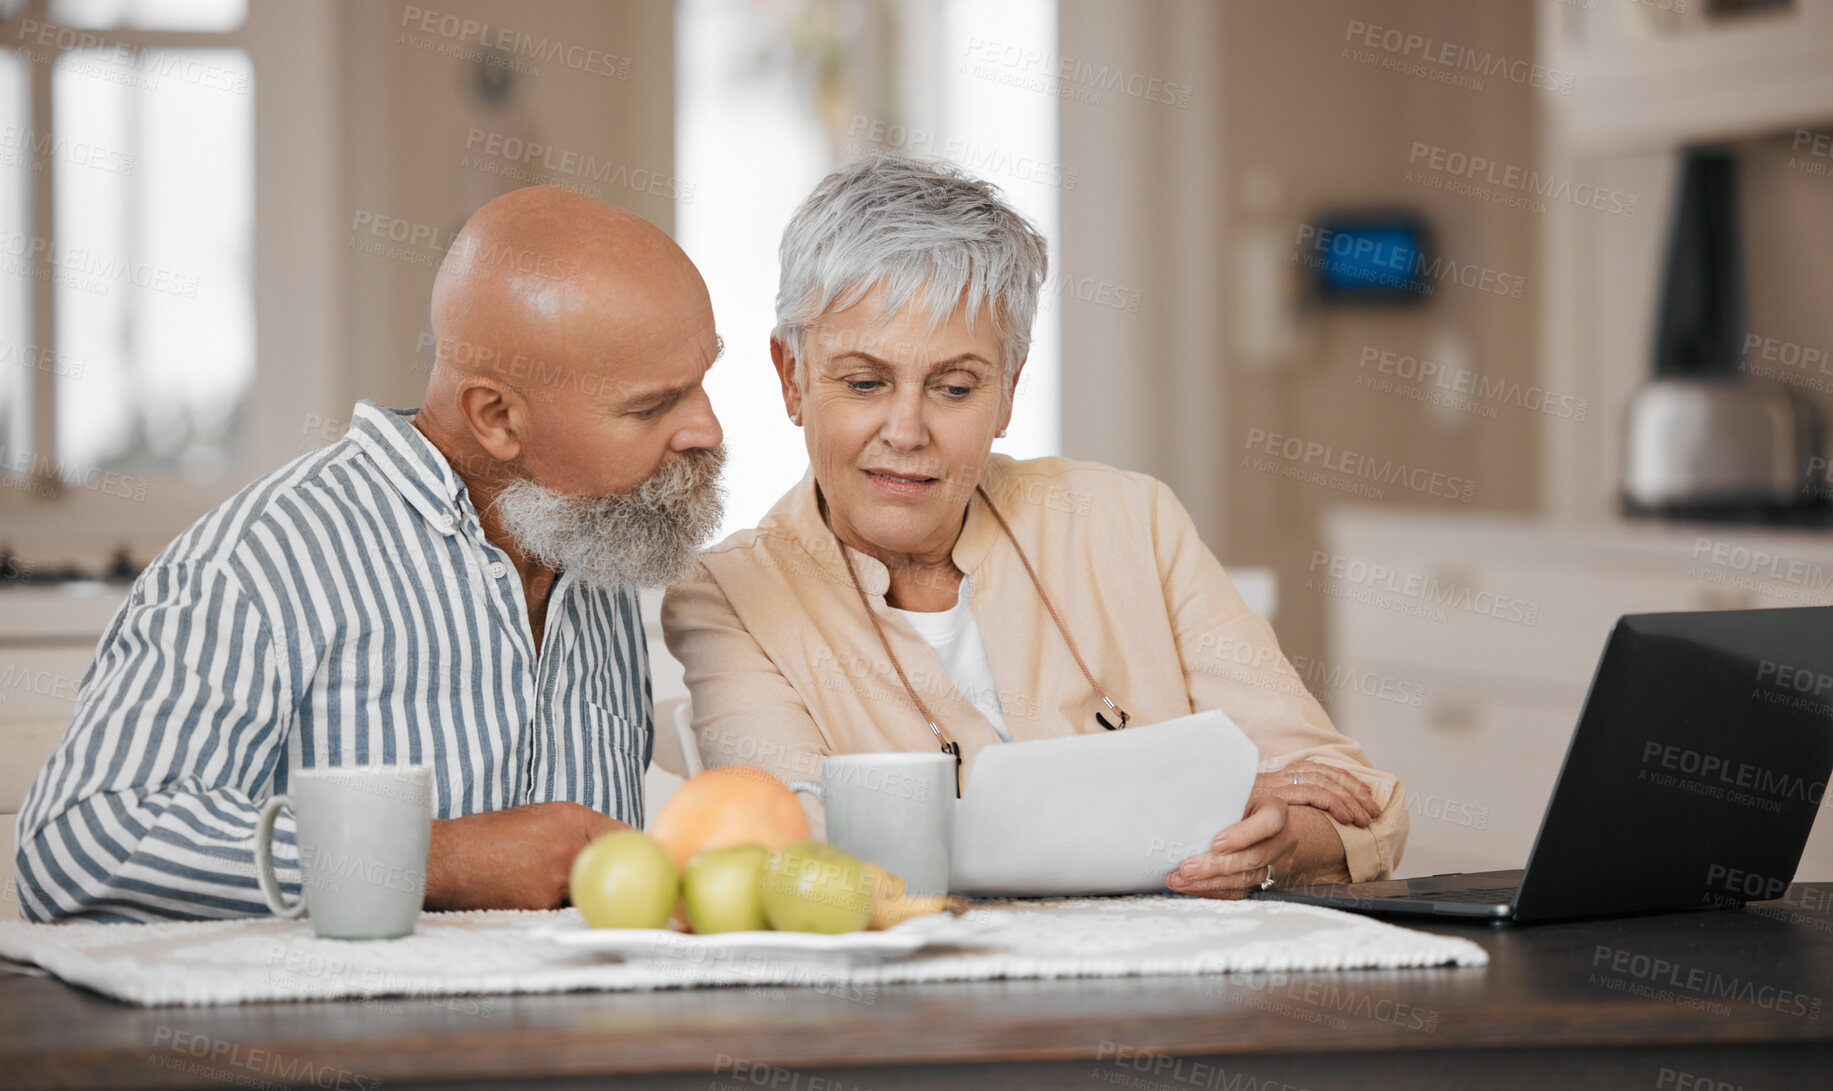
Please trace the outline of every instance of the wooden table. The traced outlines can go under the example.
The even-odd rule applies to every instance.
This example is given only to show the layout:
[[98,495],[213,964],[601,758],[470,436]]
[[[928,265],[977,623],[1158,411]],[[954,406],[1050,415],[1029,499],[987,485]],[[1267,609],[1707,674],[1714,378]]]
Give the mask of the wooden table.
[[1749,909],[1528,927],[1424,923],[1429,930],[1470,937],[1491,952],[1487,968],[903,985],[841,995],[805,989],[712,990],[407,1001],[288,1003],[205,1009],[137,1009],[44,978],[0,977],[0,1087],[138,1088],[308,1085],[349,1089],[402,1086],[760,1088],[776,1091],[882,1091],[921,1087],[1088,1087],[1136,1091],[1350,1089],[1643,1087],[1663,1091],[1833,1087],[1833,884],[1804,884],[1782,899]]

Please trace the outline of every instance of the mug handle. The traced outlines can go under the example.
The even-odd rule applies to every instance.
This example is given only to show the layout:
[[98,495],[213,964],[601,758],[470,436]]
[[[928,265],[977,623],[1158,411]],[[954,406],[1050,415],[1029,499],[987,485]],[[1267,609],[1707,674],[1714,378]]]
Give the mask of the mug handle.
[[792,792],[810,794],[818,804],[822,802],[821,787],[820,783],[804,780],[790,781],[788,786]]
[[280,807],[293,805],[292,797],[285,795],[274,795],[264,805],[254,838],[254,850],[257,881],[263,897],[271,911],[280,919],[297,919],[305,913],[306,908],[303,893],[299,900],[288,906],[277,881],[272,854],[273,827]]

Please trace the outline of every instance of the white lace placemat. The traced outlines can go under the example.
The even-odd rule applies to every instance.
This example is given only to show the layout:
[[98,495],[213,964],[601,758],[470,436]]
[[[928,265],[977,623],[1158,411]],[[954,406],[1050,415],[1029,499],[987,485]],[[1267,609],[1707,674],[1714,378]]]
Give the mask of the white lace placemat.
[[1486,965],[1487,953],[1469,940],[1415,931],[1335,910],[1287,903],[1146,896],[977,903],[960,922],[960,938],[905,959],[864,966],[782,955],[719,958],[702,953],[633,961],[567,946],[540,935],[544,929],[584,927],[576,911],[423,913],[415,935],[397,940],[360,942],[318,939],[307,922],[260,919],[139,925],[0,923],[0,957],[35,963],[65,981],[140,1005],[213,1005],[263,1001],[371,997],[430,997],[593,990],[641,990],[712,985],[795,986],[855,990],[902,982]]

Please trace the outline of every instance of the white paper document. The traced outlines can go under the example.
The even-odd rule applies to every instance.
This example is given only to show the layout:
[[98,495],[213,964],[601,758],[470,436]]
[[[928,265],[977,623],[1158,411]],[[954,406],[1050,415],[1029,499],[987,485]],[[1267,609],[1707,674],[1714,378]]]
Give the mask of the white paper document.
[[1242,817],[1261,760],[1256,747],[1224,712],[1209,711],[1164,722],[1108,732],[992,746],[980,752],[957,808],[951,863],[951,891],[963,894],[1029,896],[1163,892],[1163,877],[1185,858],[1207,850],[1215,835]]

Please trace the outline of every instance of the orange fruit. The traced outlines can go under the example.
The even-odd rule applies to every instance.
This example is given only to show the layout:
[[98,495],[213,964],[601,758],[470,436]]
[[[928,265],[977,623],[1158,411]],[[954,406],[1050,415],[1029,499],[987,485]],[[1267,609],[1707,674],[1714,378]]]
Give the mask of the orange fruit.
[[679,869],[684,869],[689,858],[702,851],[757,843],[772,851],[811,838],[807,815],[795,793],[770,772],[753,766],[731,765],[708,769],[684,782],[656,815],[647,832],[666,847]]

